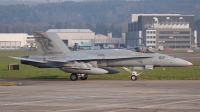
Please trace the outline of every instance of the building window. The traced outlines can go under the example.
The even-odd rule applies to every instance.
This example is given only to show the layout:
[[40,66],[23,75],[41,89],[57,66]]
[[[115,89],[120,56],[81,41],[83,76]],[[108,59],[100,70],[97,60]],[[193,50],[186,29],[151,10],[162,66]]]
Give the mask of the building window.
[[155,43],[155,41],[152,42]]
[[180,34],[190,34],[190,32],[188,31],[184,31],[180,32]]
[[174,36],[174,38],[179,39],[190,39],[190,36]]
[[163,36],[159,36],[159,39],[165,39],[167,37]]
[[146,42],[149,43],[149,41]]
[[34,37],[27,37],[27,39],[34,39]]
[[153,36],[153,40],[154,39],[157,37]]
[[61,40],[65,43],[66,47],[68,44],[68,40]]
[[155,34],[155,31],[153,31],[153,34]]
[[158,33],[163,34],[190,34],[190,31],[161,31]]
[[189,44],[191,42],[189,41],[165,41],[165,43],[185,43]]

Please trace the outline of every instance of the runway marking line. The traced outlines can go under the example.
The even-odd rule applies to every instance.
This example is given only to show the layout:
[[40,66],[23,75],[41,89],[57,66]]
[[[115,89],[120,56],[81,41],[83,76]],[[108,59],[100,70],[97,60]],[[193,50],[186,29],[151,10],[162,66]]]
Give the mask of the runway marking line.
[[199,101],[200,99],[195,99],[191,100],[187,100],[174,102],[161,104],[153,105],[145,106],[130,108],[126,108],[117,110],[107,111],[105,112],[120,112],[129,111],[135,109],[146,109],[160,106],[163,106],[175,104],[184,103],[196,101]]
[[138,90],[136,91],[135,92],[135,93],[139,93],[150,94],[157,93],[161,93],[161,91],[151,90]]
[[187,100],[174,102],[161,104],[153,105],[146,106],[138,107],[138,109],[144,109],[156,107],[161,106],[170,105],[174,104],[185,103],[189,102],[196,101],[200,100],[200,99],[195,99],[191,100]]
[[123,93],[133,93],[133,91],[123,91]]
[[122,109],[111,111],[105,111],[108,112],[123,112],[132,110],[134,109],[130,109],[126,108],[128,109]]
[[112,93],[114,94],[108,94],[98,95],[84,96],[86,97],[82,96],[78,96],[70,97],[57,98],[53,99],[41,100],[34,101],[22,102],[16,102],[12,103],[0,104],[0,107],[3,106],[18,105],[28,104],[37,103],[49,102],[53,101],[57,101],[70,100],[76,99],[91,98],[98,98],[105,97],[114,96],[118,96],[122,94],[118,94]]
[[162,91],[152,90],[137,90],[135,91],[123,91],[123,93],[140,93],[149,94],[158,93],[162,93]]

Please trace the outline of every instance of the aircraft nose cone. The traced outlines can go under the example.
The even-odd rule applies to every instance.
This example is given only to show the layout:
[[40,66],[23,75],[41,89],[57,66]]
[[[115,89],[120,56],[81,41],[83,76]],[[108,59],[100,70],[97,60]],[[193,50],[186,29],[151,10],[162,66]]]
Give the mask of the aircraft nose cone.
[[179,58],[175,58],[173,61],[174,66],[183,66],[184,67],[185,66],[189,66],[194,65],[190,62]]
[[190,62],[188,62],[188,64],[189,66],[194,65]]

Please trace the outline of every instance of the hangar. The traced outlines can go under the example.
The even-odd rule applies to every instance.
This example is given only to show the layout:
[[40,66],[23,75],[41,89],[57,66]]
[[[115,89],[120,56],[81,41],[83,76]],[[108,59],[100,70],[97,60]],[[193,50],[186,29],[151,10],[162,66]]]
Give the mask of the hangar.
[[63,41],[67,46],[72,46],[76,43],[78,43],[79,46],[84,49],[91,49],[91,46],[94,46],[95,33],[89,29],[50,29],[45,32],[53,32],[57,33],[57,34]]
[[35,39],[34,40],[33,35],[29,35],[25,33],[1,33],[0,36],[0,49],[26,49],[31,47],[35,47],[35,41],[34,43]]
[[63,41],[68,47],[73,46],[77,42],[81,49],[82,48],[88,50],[88,49],[92,49],[93,46],[100,46],[100,48],[106,48],[104,49],[112,48],[112,49],[116,48],[120,48],[125,46],[125,33],[122,34],[122,38],[114,38],[112,37],[112,33],[108,33],[108,36],[107,36],[100,34],[96,34],[95,36],[95,32],[94,32],[89,29],[50,29],[46,31],[49,32],[53,32],[57,33],[57,34]]

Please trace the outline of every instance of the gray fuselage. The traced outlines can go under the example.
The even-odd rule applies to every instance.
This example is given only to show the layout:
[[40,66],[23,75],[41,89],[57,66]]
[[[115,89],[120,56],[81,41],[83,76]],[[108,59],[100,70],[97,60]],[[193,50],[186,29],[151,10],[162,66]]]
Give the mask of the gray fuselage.
[[[191,65],[191,63],[185,60],[177,58],[163,54],[155,53],[142,53],[129,50],[116,49],[114,50],[90,50],[78,51],[68,52],[66,57],[61,57],[43,56],[39,56],[37,55],[33,56],[29,56],[30,59],[44,60],[59,59],[65,60],[67,61],[62,63],[56,62],[52,62],[50,61],[46,63],[40,63],[28,61],[23,61],[23,64],[26,64],[42,68],[60,68],[65,67],[72,68],[76,67],[80,68],[84,68],[83,63],[87,67],[88,63],[91,67],[88,68],[96,67],[94,68],[113,67],[132,67],[137,66],[142,67],[148,65],[152,67],[174,67]],[[69,63],[67,60],[70,59]],[[65,70],[68,71],[68,70],[69,69]]]
[[96,57],[97,62],[99,67],[114,67],[112,66],[119,67],[128,66],[132,67],[135,66],[154,65],[155,67],[160,66],[167,67],[172,66],[187,66],[190,62],[187,61],[179,58],[177,58],[163,54],[155,53],[144,53],[136,52],[128,50],[114,49],[116,50],[97,50],[79,51],[74,51],[67,55],[70,57],[74,57],[81,58],[86,57],[91,58]]

